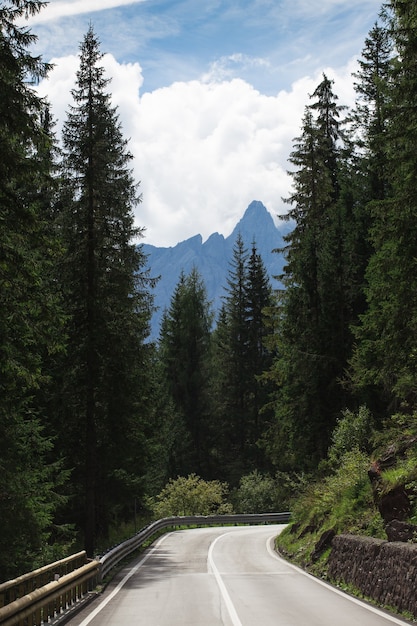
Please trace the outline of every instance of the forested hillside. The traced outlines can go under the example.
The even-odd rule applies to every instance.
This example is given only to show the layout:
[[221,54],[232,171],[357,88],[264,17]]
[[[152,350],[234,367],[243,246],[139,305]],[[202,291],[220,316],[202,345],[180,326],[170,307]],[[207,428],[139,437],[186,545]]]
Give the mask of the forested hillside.
[[[283,219],[293,226],[285,237],[283,291],[273,291],[255,241],[249,247],[237,236],[216,327],[204,283],[196,268],[181,275],[163,317],[159,339],[148,341],[153,302],[154,275],[137,240],[144,232],[133,225],[133,209],[142,199],[131,171],[131,157],[101,63],[103,53],[92,26],[79,46],[79,68],[61,138],[56,136],[48,102],[38,97],[34,84],[48,72],[48,66],[29,52],[35,37],[20,20],[43,9],[39,0],[6,0],[0,8],[1,39],[0,58],[0,429],[0,581],[85,547],[90,556],[107,544],[114,529],[161,512],[161,492],[179,476],[199,477],[215,486],[219,505],[245,512],[286,507],[293,490],[318,476],[331,478],[339,461],[333,455],[341,423],[353,425],[365,414],[374,438],[384,434],[385,423],[413,425],[416,416],[417,330],[417,84],[414,77],[417,58],[417,8],[414,0],[388,1],[365,42],[354,79],[358,99],[352,111],[340,104],[332,82],[325,74],[307,103],[289,161],[292,190]],[[356,447],[362,452],[370,433],[364,428]]]

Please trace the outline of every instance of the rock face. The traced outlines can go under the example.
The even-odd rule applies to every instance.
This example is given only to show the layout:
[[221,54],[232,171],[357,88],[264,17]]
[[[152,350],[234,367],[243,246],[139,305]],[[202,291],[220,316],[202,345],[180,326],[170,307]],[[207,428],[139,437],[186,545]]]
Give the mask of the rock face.
[[313,563],[318,560],[323,553],[330,547],[335,536],[335,531],[332,529],[326,531],[322,534],[313,551],[311,557]]
[[[368,470],[368,474],[372,487],[374,501],[385,524],[397,520],[404,521],[411,514],[411,503],[406,489],[404,485],[399,485],[387,490],[380,471],[395,464],[395,450],[390,448],[384,457],[373,462]],[[407,449],[405,446],[403,452]],[[409,440],[413,443],[415,441]]]
[[388,522],[385,526],[385,531],[390,542],[402,542],[417,543],[417,525],[408,523],[395,519]]
[[208,299],[212,304],[212,309],[216,315],[220,307],[232,256],[232,252],[239,232],[249,252],[254,240],[258,252],[261,256],[273,288],[280,288],[280,283],[273,278],[281,273],[284,262],[283,255],[272,251],[284,245],[283,234],[289,230],[288,224],[283,225],[283,230],[278,230],[271,215],[261,201],[253,201],[246,210],[242,218],[235,227],[231,235],[226,238],[218,233],[214,233],[204,243],[200,234],[179,243],[175,247],[163,248],[142,243],[143,252],[148,256],[148,266],[152,277],[160,277],[154,291],[156,311],[152,319],[151,339],[155,340],[158,336],[163,311],[169,307],[171,298],[181,273],[188,275],[195,266],[206,285]]
[[400,485],[392,489],[386,493],[380,496],[378,503],[378,508],[382,518],[386,524],[395,520],[403,521],[408,517],[411,511],[411,507],[408,495],[405,489],[405,487]]
[[348,535],[337,535],[332,542],[332,550],[328,560],[328,576],[331,581],[338,583],[342,582],[352,585],[362,593],[364,597],[370,598],[383,606],[395,607],[399,611],[407,611],[417,618],[417,596],[415,591],[417,578],[417,544],[384,541],[367,537]]

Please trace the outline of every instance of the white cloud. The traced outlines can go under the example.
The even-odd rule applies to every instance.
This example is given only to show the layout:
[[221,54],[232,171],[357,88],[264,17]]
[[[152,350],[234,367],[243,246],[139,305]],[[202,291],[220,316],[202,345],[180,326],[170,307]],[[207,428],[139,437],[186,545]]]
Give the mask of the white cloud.
[[240,53],[236,53],[231,55],[221,57],[210,64],[209,71],[203,75],[202,80],[205,82],[209,82],[229,79],[235,76],[240,72],[253,69],[258,70],[261,68],[266,69],[270,69],[270,62],[266,59],[259,57],[253,57]]
[[[289,91],[281,91],[275,96],[265,96],[241,79],[218,82],[199,81],[181,82],[140,95],[143,78],[139,64],[120,64],[110,55],[104,55],[103,64],[112,80],[113,103],[117,105],[125,136],[130,139],[129,148],[134,156],[135,177],[142,182],[143,203],[137,208],[137,224],[146,228],[145,241],[157,245],[172,245],[198,233],[205,239],[215,231],[228,235],[251,201],[260,199],[275,216],[286,210],[280,198],[289,194],[290,180],[286,173],[288,157],[292,147],[292,139],[299,134],[304,108],[321,78],[321,73],[313,77],[306,77],[294,83]],[[42,82],[39,88],[42,95],[47,95],[61,126],[69,101],[69,91],[74,85],[78,57],[70,56],[55,60],[56,66],[48,80]],[[335,78],[335,88],[340,104],[350,104],[352,100],[351,66],[336,74],[330,67],[325,71],[329,78]]]
[[52,111],[56,120],[57,124],[56,130],[60,133],[68,106],[71,101],[70,91],[75,85],[75,77],[79,64],[79,59],[77,55],[71,55],[50,61],[53,67],[48,79],[41,82],[38,87],[38,91],[41,97],[46,97],[52,106]]
[[71,16],[95,12],[146,1],[147,0],[54,0],[49,2],[41,12],[35,16],[31,17],[28,21],[30,25],[49,21]]

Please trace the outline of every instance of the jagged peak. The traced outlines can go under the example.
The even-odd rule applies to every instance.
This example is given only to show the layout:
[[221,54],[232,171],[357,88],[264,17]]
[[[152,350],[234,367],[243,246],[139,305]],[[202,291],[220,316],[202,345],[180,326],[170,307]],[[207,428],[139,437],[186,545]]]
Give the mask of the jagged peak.
[[266,234],[268,236],[277,236],[278,232],[275,226],[272,216],[261,201],[253,201],[248,206],[243,216],[237,224],[228,239],[234,242],[239,232],[246,240],[248,236],[252,237],[255,232],[262,236]]
[[269,214],[268,210],[266,208],[262,202],[257,200],[253,200],[249,205],[246,210],[244,214],[243,218],[252,216],[253,214],[258,215],[261,213],[265,214]]
[[201,234],[197,234],[183,241],[178,243],[174,248],[184,247],[188,247],[195,248],[200,247],[202,244],[202,238]]
[[217,232],[213,232],[206,241],[205,243],[207,243],[211,241],[222,240],[224,240],[224,236],[221,234]]

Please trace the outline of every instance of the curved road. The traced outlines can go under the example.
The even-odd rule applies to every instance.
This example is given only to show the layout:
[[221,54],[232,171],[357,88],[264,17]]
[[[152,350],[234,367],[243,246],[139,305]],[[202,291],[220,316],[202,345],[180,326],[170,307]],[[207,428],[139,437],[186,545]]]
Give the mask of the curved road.
[[123,570],[101,596],[69,621],[70,626],[317,626],[381,626],[403,625],[408,623],[361,602],[308,575],[280,558],[273,550],[273,539],[283,529],[283,525],[265,526],[197,529],[173,532],[165,535],[136,561]]

